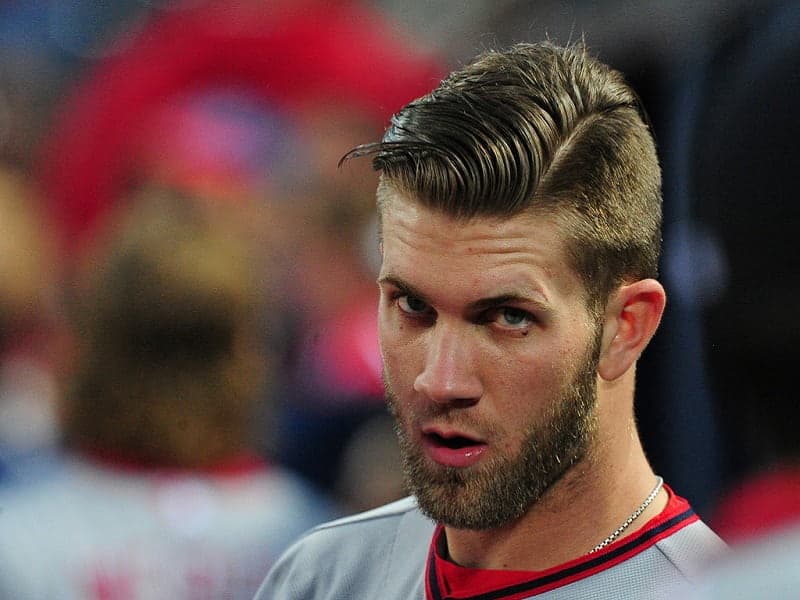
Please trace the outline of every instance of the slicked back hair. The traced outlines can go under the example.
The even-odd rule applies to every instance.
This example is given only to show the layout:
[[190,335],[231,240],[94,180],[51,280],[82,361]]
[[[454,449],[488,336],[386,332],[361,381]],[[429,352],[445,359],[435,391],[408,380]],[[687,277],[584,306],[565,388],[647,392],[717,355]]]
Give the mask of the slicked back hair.
[[432,92],[408,104],[394,116],[381,142],[363,145],[351,150],[342,160],[371,154],[374,169],[382,173],[377,202],[380,216],[385,189],[396,189],[428,207],[461,220],[483,217],[511,217],[530,210],[555,215],[564,235],[568,260],[585,284],[591,310],[602,310],[610,292],[621,283],[656,276],[661,238],[661,176],[653,138],[638,96],[617,72],[592,57],[582,45],[563,48],[548,42],[515,45],[504,51],[489,51],[450,75]]

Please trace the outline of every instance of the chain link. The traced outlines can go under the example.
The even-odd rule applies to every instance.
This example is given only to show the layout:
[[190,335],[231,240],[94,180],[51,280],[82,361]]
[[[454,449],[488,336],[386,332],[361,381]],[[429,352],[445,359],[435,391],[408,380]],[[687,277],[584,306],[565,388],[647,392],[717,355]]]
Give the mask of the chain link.
[[618,537],[639,517],[654,500],[660,491],[663,485],[663,478],[658,476],[656,485],[647,497],[637,509],[619,527],[600,543],[587,553],[592,554],[604,548],[614,541]]

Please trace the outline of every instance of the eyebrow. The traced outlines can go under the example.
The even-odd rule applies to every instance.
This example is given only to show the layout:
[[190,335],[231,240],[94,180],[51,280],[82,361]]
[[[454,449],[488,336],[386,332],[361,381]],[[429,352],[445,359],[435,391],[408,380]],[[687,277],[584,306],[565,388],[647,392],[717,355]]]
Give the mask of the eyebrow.
[[480,299],[470,304],[470,309],[477,311],[485,311],[485,310],[499,307],[509,303],[532,303],[541,306],[541,302],[533,300],[530,298],[517,294],[502,294],[497,296]]
[[390,284],[407,294],[421,300],[427,304],[429,304],[429,298],[424,294],[413,286],[404,281],[398,277],[389,274],[383,276],[378,279],[378,284]]
[[[519,303],[532,304],[538,309],[544,311],[550,310],[548,304],[544,301],[532,298],[528,296],[516,293],[504,293],[494,296],[480,299],[473,302],[468,305],[470,311],[481,312],[490,309],[499,307],[509,303]],[[390,284],[397,288],[404,293],[419,299],[427,304],[431,304],[428,296],[398,277],[388,274],[377,279],[379,284]]]

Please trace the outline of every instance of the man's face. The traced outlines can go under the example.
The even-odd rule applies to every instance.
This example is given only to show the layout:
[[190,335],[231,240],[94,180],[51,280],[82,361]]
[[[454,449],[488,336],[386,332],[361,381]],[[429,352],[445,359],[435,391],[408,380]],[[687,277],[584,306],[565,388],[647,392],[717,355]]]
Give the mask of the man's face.
[[477,219],[464,223],[425,208],[391,189],[383,207],[383,261],[380,276],[379,330],[389,405],[396,419],[407,481],[423,511],[436,521],[460,529],[491,529],[520,518],[568,469],[586,455],[594,436],[596,372],[600,332],[586,307],[585,290],[577,275],[566,264],[562,242],[552,221],[540,216],[522,215],[507,220]]

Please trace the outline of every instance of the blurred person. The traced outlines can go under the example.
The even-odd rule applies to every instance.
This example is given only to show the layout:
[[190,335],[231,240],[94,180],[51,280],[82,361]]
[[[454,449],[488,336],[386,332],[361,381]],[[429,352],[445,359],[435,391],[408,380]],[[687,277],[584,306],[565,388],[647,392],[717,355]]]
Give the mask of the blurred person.
[[121,41],[122,49],[96,65],[66,103],[43,154],[40,172],[53,207],[64,226],[64,252],[73,256],[103,223],[131,180],[154,180],[237,205],[260,206],[251,221],[271,255],[268,283],[276,303],[269,334],[281,368],[276,369],[277,431],[275,439],[264,439],[265,452],[332,493],[336,491],[350,439],[362,425],[385,412],[376,327],[374,224],[371,206],[375,178],[366,164],[336,170],[339,150],[379,134],[392,112],[429,87],[440,75],[440,65],[377,12],[358,2],[309,2],[240,3],[205,2],[157,14]]
[[63,409],[64,436],[70,454],[58,474],[39,484],[9,491],[0,497],[0,597],[22,599],[251,598],[268,567],[294,536],[335,513],[311,487],[277,465],[265,463],[255,452],[252,433],[254,409],[269,381],[271,358],[266,351],[261,321],[267,308],[258,251],[230,208],[166,190],[143,188],[126,204],[81,268],[71,306],[78,348]]
[[0,167],[0,484],[11,484],[46,475],[58,462],[59,429],[58,420],[58,373],[66,347],[63,343],[56,304],[56,273],[52,233],[33,188],[21,168],[6,163]]
[[753,538],[740,545],[736,545],[729,560],[721,562],[708,572],[697,587],[687,591],[681,596],[675,596],[689,600],[792,600],[798,597],[800,586],[800,572],[797,567],[800,550],[800,525],[796,523],[775,530],[768,536]]
[[376,196],[381,230],[379,333],[388,403],[395,418],[410,498],[316,528],[294,545],[271,570],[257,598],[307,599],[327,597],[372,598],[665,598],[726,549],[723,543],[650,467],[637,433],[633,407],[636,363],[658,327],[666,295],[656,276],[661,236],[661,173],[650,128],[639,99],[620,74],[594,59],[583,46],[564,48],[541,42],[485,53],[397,113],[381,142],[355,148],[344,159],[370,155],[381,177]]
[[340,464],[340,472],[336,481],[336,496],[342,503],[343,511],[349,513],[360,512],[386,504],[406,495],[406,490],[402,475],[401,460],[393,425],[393,421],[389,414],[379,413],[365,420],[350,436],[342,453]]

